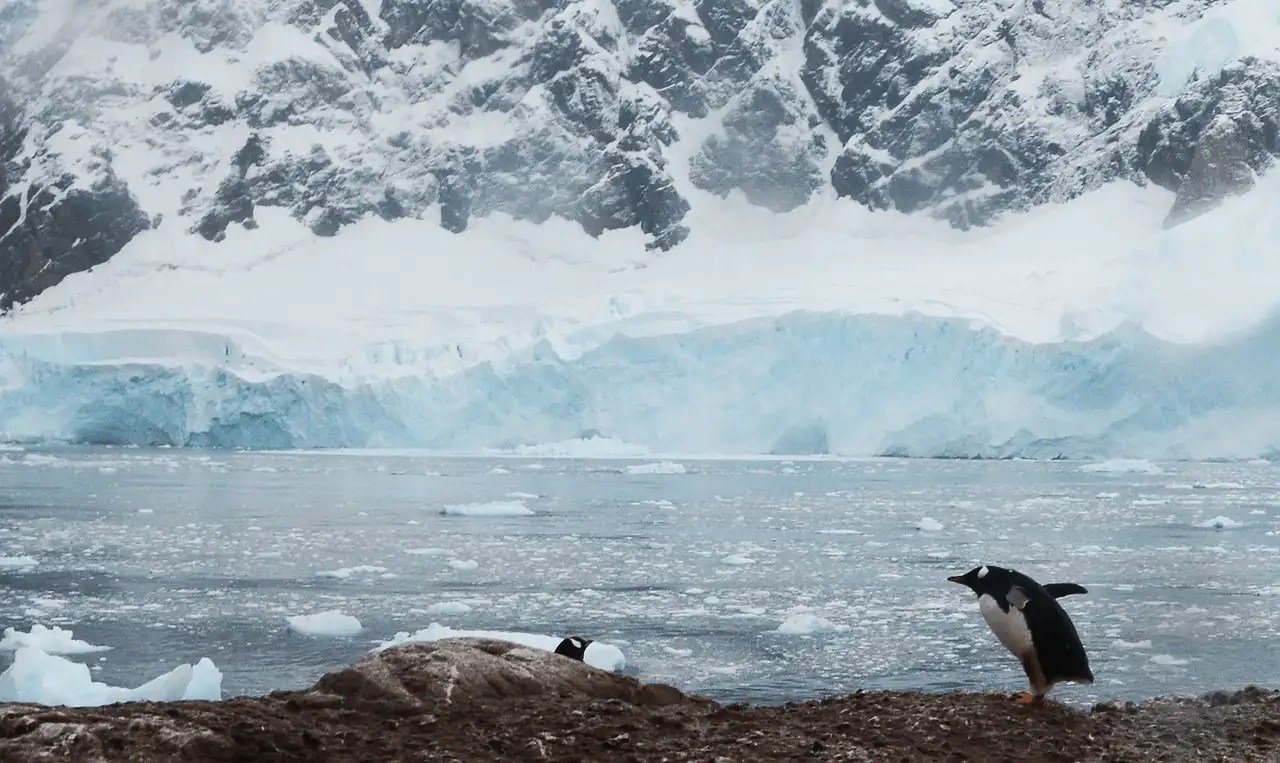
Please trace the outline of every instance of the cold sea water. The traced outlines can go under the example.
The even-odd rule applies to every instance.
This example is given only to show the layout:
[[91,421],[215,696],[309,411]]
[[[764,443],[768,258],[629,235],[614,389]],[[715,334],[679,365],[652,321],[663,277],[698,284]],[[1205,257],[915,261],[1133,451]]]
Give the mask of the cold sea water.
[[[619,645],[627,657],[627,673],[725,699],[771,703],[867,688],[1021,691],[1026,684],[1020,667],[984,626],[971,592],[944,579],[984,562],[1016,567],[1043,582],[1078,581],[1090,592],[1063,599],[1091,656],[1097,684],[1059,687],[1053,697],[1074,705],[1280,682],[1280,465],[1219,463],[843,460],[582,459],[435,456],[407,453],[254,453],[119,449],[0,450],[0,624],[20,630],[57,625],[109,651],[70,656],[91,665],[95,680],[128,687],[206,655],[222,670],[224,697],[308,686],[321,674],[346,666],[382,640],[431,625],[586,636]],[[289,629],[286,617],[329,610],[356,616],[364,629],[353,637],[305,636]]]

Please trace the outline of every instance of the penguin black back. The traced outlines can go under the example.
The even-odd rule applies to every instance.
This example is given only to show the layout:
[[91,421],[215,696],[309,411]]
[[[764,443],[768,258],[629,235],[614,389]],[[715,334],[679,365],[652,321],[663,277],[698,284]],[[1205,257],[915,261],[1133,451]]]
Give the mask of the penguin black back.
[[557,654],[579,661],[584,661],[586,648],[594,641],[580,637],[575,636],[564,638],[554,651]]
[[1069,616],[1058,602],[1057,598],[1087,591],[1084,587],[1070,583],[1042,585],[1030,577],[1015,570],[985,565],[974,569],[964,575],[948,578],[973,590],[979,597],[990,596],[1004,615],[1011,615],[1013,608],[1020,611],[1034,648],[1035,657],[1047,685],[1066,681],[1092,683],[1094,679],[1087,656],[1077,631]]

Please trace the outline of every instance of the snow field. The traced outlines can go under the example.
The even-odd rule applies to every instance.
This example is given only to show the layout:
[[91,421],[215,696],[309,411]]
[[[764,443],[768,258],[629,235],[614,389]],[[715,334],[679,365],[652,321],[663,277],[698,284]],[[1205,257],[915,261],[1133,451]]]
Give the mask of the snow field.
[[[364,221],[334,239],[317,240],[267,209],[254,236],[212,247],[152,230],[95,272],[69,277],[0,326],[0,439],[28,442],[59,440],[262,448],[405,447],[522,453],[808,454],[1108,458],[1268,458],[1280,451],[1280,421],[1266,401],[1280,399],[1280,370],[1272,350],[1278,329],[1274,249],[1280,236],[1268,214],[1280,192],[1280,175],[1270,173],[1250,193],[1172,230],[1161,227],[1167,192],[1119,184],[964,235],[905,216],[870,214],[828,199],[776,221],[778,232],[754,244],[727,237],[733,226],[695,235],[679,257],[630,252],[631,237],[609,234],[597,241],[560,224],[534,226],[494,217],[457,238],[418,221]],[[371,253],[357,273],[348,266],[351,239]],[[327,289],[298,274],[336,279]],[[777,266],[778,247],[791,251],[786,268]],[[224,263],[229,247],[244,261]]]

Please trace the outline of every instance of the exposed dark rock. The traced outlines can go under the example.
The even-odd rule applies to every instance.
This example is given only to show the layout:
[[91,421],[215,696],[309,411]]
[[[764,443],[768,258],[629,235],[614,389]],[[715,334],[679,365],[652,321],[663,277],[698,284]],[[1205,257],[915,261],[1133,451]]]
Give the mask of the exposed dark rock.
[[250,135],[242,147],[235,152],[232,161],[240,178],[245,178],[248,174],[250,167],[261,166],[267,158],[267,144],[260,134],[255,132]]
[[376,204],[375,209],[376,214],[383,219],[390,221],[402,218],[407,216],[408,212],[404,205],[397,196],[395,189],[391,188],[385,189],[383,198]]
[[1148,123],[1137,140],[1138,167],[1152,181],[1178,194],[1165,224],[1174,225],[1211,209],[1227,196],[1244,192],[1253,187],[1254,175],[1269,168],[1280,151],[1280,65],[1248,58],[1194,85]]
[[247,223],[254,220],[254,204],[250,194],[250,187],[242,177],[231,176],[219,185],[214,197],[216,206],[204,215],[197,226],[196,231],[204,238],[211,241],[221,241],[225,236],[226,228],[233,223]]
[[716,44],[705,27],[681,16],[674,2],[654,2],[650,0],[628,0],[617,3],[619,15],[629,34],[636,36],[635,51],[628,75],[630,79],[646,83],[662,94],[675,110],[696,117],[706,116],[707,110],[707,96],[705,77],[718,58]]
[[167,95],[167,100],[177,109],[181,110],[202,101],[210,90],[210,86],[204,83],[189,81],[182,81],[171,87]]
[[[314,27],[318,29],[316,39],[327,46],[342,62],[347,69],[370,75],[387,64],[386,49],[372,18],[360,0],[311,0],[294,9],[294,22],[305,28]],[[332,10],[333,14],[329,22],[325,24],[325,16]]]
[[435,41],[457,42],[464,60],[482,58],[508,46],[506,37],[521,21],[537,17],[527,15],[529,10],[536,10],[540,3],[518,4],[507,2],[481,2],[477,0],[383,0],[379,15],[390,26],[386,41],[388,48],[395,49],[410,43],[427,43]]
[[946,2],[922,2],[918,0],[874,0],[874,5],[886,18],[903,27],[916,28],[928,27],[954,10],[954,5],[948,10],[940,10],[951,3]]
[[236,106],[245,116],[250,126],[256,129],[283,124],[307,124],[313,120],[316,113],[336,108],[348,111],[354,104],[348,96],[352,91],[352,85],[341,70],[326,68],[306,59],[290,58],[258,69],[255,73],[255,87],[238,95]]
[[214,195],[213,207],[204,214],[194,230],[210,242],[224,240],[226,228],[233,223],[239,223],[250,229],[256,227],[254,216],[254,189],[246,179],[252,167],[261,166],[267,158],[267,143],[256,131],[250,135],[232,157],[233,173],[220,184]]
[[[0,199],[6,197],[10,184],[10,175],[17,175],[16,168],[10,166],[18,155],[26,138],[27,130],[23,123],[23,118],[17,102],[10,93],[8,85],[3,78],[0,78]],[[0,236],[4,233],[12,223],[6,225],[0,219]]]
[[306,156],[286,155],[249,179],[249,186],[257,205],[288,207],[295,217],[306,222],[316,235],[331,236],[343,225],[354,222],[373,210],[378,200],[364,198],[359,190],[374,178],[372,171],[337,165],[324,149],[317,145]]
[[472,206],[472,194],[469,181],[465,175],[457,171],[441,174],[439,189],[440,217],[441,227],[453,233],[460,233],[466,230],[470,218]]
[[[241,48],[248,43],[252,36],[252,26],[242,15],[237,3],[232,0],[182,0],[178,2],[160,3],[158,17],[160,29],[179,33],[190,39],[199,52],[207,53],[219,47]],[[135,22],[139,20],[135,17],[130,20]]]
[[783,213],[803,205],[824,182],[819,162],[825,159],[828,148],[824,139],[807,121],[801,98],[788,84],[764,80],[740,99],[724,118],[724,133],[710,138],[693,160],[690,170],[694,185],[724,196],[734,190],[742,190],[751,203]]
[[[164,94],[166,99],[190,126],[196,127],[220,125],[232,121],[236,116],[234,110],[217,95],[211,92],[211,88],[207,83],[185,80],[173,84]],[[171,115],[165,111],[155,116],[161,126],[168,125],[171,120]]]
[[[821,115],[843,142],[870,129],[874,125],[873,114],[878,109],[892,109],[899,105],[915,86],[947,59],[943,52],[919,49],[903,31],[876,13],[851,4],[838,10],[833,9],[819,15],[808,29],[804,43],[806,62],[801,74]],[[827,78],[834,78],[840,87],[836,91],[827,86]]]
[[0,201],[0,312],[28,300],[72,274],[83,271],[105,262],[121,250],[134,236],[150,227],[150,219],[139,207],[126,185],[107,170],[99,181],[89,188],[75,187],[75,177],[67,176],[50,186],[30,186],[24,192],[4,196]]
[[666,175],[660,155],[610,149],[604,159],[611,164],[611,170],[604,180],[587,190],[580,203],[577,218],[589,234],[597,236],[606,230],[637,226],[652,237],[650,248],[669,249],[682,241],[690,232],[680,222],[689,209],[688,202],[674,189]]
[[1085,95],[1084,109],[1086,113],[1098,120],[1103,128],[1108,128],[1116,124],[1132,108],[1136,95],[1129,81],[1121,76],[1111,75],[1102,80],[1090,84]]
[[[932,215],[963,229],[1048,201],[1063,201],[1118,178],[1157,183],[1178,193],[1168,224],[1202,213],[1226,196],[1246,191],[1276,156],[1277,63],[1249,58],[1218,71],[1196,71],[1184,87],[1158,65],[1161,44],[1149,30],[1194,21],[1211,0],[1141,0],[1118,4],[1039,0],[1009,5],[957,0],[787,0],[617,0],[604,4],[568,0],[281,0],[265,15],[236,0],[157,0],[149,9],[114,7],[95,18],[94,32],[169,66],[163,36],[176,34],[243,71],[244,89],[228,94],[210,71],[174,71],[159,91],[129,79],[131,68],[104,64],[102,73],[64,75],[56,65],[76,43],[75,25],[19,56],[0,56],[0,73],[27,88],[16,101],[39,109],[5,129],[0,98],[0,153],[8,152],[0,188],[50,187],[61,173],[95,177],[94,162],[53,154],[59,129],[86,130],[73,144],[102,150],[122,139],[152,164],[142,171],[184,196],[181,225],[217,241],[234,223],[252,227],[258,206],[282,206],[321,236],[373,213],[385,219],[422,216],[437,202],[443,227],[464,231],[472,218],[500,212],[538,223],[554,216],[579,222],[590,235],[635,225],[645,232],[650,248],[670,249],[686,238],[688,205],[677,179],[722,197],[739,191],[753,205],[776,211],[796,209],[825,187],[868,207]],[[324,148],[311,153],[258,143],[222,156],[244,133],[312,132]],[[14,50],[36,4],[13,0],[0,10],[0,50]],[[297,38],[267,57],[251,45],[259,32]],[[1085,51],[1067,64],[1067,49]]]
[[1280,751],[1280,693],[1253,688],[1190,698],[1100,704],[1084,712],[1052,702],[1024,707],[1003,694],[869,691],[772,707],[720,704],[665,686],[598,670],[568,657],[499,641],[453,639],[394,647],[320,679],[311,689],[215,702],[127,703],[98,708],[53,708],[19,704],[0,705],[0,758],[17,763],[63,760],[127,760],[136,763],[270,760],[344,762],[379,760],[500,761],[556,760],[699,761],[904,761],[1000,760],[1015,763],[1047,761],[1158,760],[1171,762],[1275,760]]
[[1174,204],[1164,222],[1167,228],[1195,217],[1217,206],[1227,196],[1243,194],[1255,185],[1253,163],[1256,159],[1250,150],[1248,134],[1252,126],[1242,127],[1240,123],[1226,115],[1220,115],[1201,132],[1191,164],[1178,189]]

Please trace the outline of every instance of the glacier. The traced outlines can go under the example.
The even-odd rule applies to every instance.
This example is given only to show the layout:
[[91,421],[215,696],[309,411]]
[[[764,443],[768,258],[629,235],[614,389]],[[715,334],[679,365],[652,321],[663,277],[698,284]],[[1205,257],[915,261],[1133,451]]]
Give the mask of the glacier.
[[1228,342],[1184,346],[1161,340],[1134,326],[1121,327],[1090,341],[1035,345],[956,318],[799,312],[670,335],[646,337],[617,336],[571,360],[542,345],[502,369],[488,362],[443,378],[403,378],[347,386],[310,374],[280,374],[267,379],[244,378],[224,368],[146,363],[80,363],[14,356],[2,342],[4,390],[0,392],[0,435],[18,442],[62,441],[122,445],[169,445],[275,449],[393,447],[475,451],[602,435],[661,451],[682,453],[891,455],[925,457],[1100,457],[1118,454],[1154,458],[1273,457],[1280,452],[1280,355],[1280,315]]
[[1170,230],[1162,227],[1167,191],[1118,184],[975,231],[961,234],[899,213],[872,213],[847,201],[825,200],[787,215],[748,215],[729,201],[691,236],[689,251],[657,254],[625,230],[597,239],[556,224],[486,219],[457,236],[417,221],[366,221],[334,237],[318,238],[287,216],[264,215],[253,239],[229,237],[230,251],[152,230],[102,266],[73,275],[0,321],[0,440],[29,444],[62,443],[262,449],[361,448],[528,452],[553,443],[622,443],[624,451],[650,454],[1199,459],[1275,457],[1280,453],[1280,282],[1275,254],[1280,228],[1271,212],[1280,193],[1280,175],[1270,173],[1251,192]]

